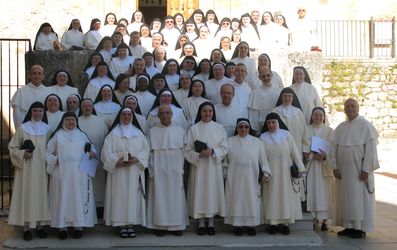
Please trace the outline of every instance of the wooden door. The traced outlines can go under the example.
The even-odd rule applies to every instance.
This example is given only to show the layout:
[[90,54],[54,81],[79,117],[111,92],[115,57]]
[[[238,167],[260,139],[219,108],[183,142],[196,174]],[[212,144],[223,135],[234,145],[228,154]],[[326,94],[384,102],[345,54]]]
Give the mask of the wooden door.
[[177,13],[179,12],[180,13],[184,16],[185,20],[191,16],[195,9],[199,8],[199,0],[167,0],[167,15],[171,15],[172,16]]

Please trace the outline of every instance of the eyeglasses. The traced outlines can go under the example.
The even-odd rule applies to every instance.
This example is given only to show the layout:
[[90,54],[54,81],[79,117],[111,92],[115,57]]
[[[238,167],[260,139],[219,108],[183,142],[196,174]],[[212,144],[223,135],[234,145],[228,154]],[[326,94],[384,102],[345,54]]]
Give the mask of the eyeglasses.
[[298,12],[306,12],[306,10],[304,9],[298,9]]
[[225,22],[221,24],[224,26],[229,26],[231,24],[229,23]]
[[251,128],[247,125],[239,125],[238,128],[241,128],[246,129]]
[[169,20],[167,21],[164,22],[166,23],[173,23],[175,21]]

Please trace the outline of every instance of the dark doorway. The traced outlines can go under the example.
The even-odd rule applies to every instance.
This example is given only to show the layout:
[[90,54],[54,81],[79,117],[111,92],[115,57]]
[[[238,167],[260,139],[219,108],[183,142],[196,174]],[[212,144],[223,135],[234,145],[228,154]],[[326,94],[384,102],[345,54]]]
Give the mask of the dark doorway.
[[165,0],[139,0],[138,7],[139,10],[141,10],[145,18],[145,23],[149,25],[151,25],[150,24],[154,18],[160,18],[162,21],[165,16],[166,16],[167,10],[166,5],[167,1]]

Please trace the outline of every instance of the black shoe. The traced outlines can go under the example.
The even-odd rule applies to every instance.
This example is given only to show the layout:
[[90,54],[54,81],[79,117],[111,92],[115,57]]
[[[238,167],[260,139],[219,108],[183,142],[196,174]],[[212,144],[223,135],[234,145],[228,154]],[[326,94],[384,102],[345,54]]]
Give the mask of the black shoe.
[[30,230],[28,231],[24,231],[23,234],[23,239],[26,241],[28,241],[32,240],[32,234]]
[[354,229],[349,228],[345,228],[344,230],[338,232],[337,235],[340,236],[349,236],[353,233]]
[[288,235],[290,234],[290,230],[288,226],[286,225],[281,225],[279,229],[279,232],[284,235]]
[[366,237],[366,232],[361,230],[353,230],[353,231],[350,235],[350,237],[354,239],[358,239]]
[[42,239],[47,238],[47,233],[43,230],[45,229],[40,228],[42,229],[38,229],[37,232],[37,236]]
[[268,228],[268,233],[271,235],[273,235],[277,233],[278,229],[276,225],[270,225],[269,230]]
[[136,237],[136,233],[133,227],[131,226],[130,225],[127,229],[128,238],[134,238]]
[[74,230],[73,234],[73,238],[76,239],[80,239],[82,236],[82,230]]
[[128,234],[127,229],[126,227],[122,227],[121,229],[120,227],[119,236],[122,238],[128,238]]
[[208,227],[207,231],[208,235],[212,236],[216,234],[215,228],[213,227]]
[[183,231],[181,230],[177,230],[179,231],[175,231],[174,230],[173,235],[178,236],[182,236],[183,235]]
[[155,230],[155,235],[161,237],[165,235],[165,231],[163,230]]
[[66,240],[68,237],[67,231],[65,230],[60,230],[58,233],[58,238],[61,240]]
[[251,236],[255,236],[256,234],[256,229],[253,227],[248,227],[247,232],[248,235]]
[[326,223],[322,223],[321,227],[321,231],[327,231],[328,229],[328,228]]
[[199,227],[197,233],[197,234],[201,236],[206,234],[206,229],[203,227]]
[[242,236],[243,235],[243,231],[242,227],[235,227],[234,230],[234,234],[237,236]]

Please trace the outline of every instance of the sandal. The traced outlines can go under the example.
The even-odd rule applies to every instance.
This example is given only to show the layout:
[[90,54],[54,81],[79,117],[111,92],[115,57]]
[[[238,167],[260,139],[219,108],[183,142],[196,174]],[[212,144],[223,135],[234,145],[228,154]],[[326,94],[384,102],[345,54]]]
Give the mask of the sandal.
[[127,230],[128,238],[135,238],[136,236],[136,234],[132,226],[130,227],[128,227]]
[[119,234],[121,238],[127,238],[128,236],[127,228],[123,227],[122,229],[121,227]]

